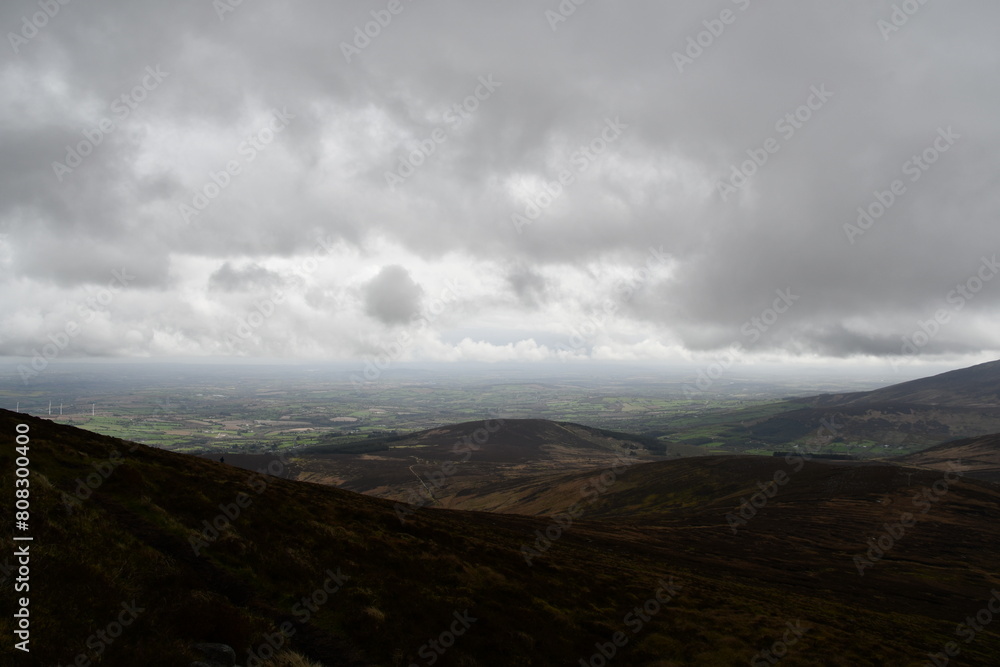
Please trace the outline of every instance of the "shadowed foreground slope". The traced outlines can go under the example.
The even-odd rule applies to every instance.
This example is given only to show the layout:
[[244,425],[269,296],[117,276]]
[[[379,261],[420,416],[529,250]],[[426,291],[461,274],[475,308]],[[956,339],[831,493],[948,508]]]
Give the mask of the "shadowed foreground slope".
[[[196,642],[221,642],[237,648],[238,664],[247,665],[269,643],[296,650],[326,665],[571,665],[603,663],[598,650],[616,655],[609,665],[743,665],[782,638],[794,640],[782,665],[915,665],[954,637],[956,623],[983,607],[1000,580],[996,570],[998,490],[986,483],[959,481],[937,505],[943,512],[915,528],[861,578],[850,556],[889,519],[912,489],[888,484],[883,504],[872,501],[867,512],[855,494],[868,501],[872,491],[836,480],[822,506],[802,507],[783,492],[734,537],[723,519],[725,503],[705,504],[705,512],[672,515],[671,504],[636,498],[645,509],[630,520],[586,516],[562,528],[552,518],[422,509],[400,523],[392,503],[328,487],[261,476],[209,461],[136,445],[0,410],[2,487],[13,488],[15,425],[27,425],[31,439],[31,655],[12,655],[10,639],[4,644],[5,664],[70,665],[80,653],[100,665],[188,665]],[[993,625],[962,646],[962,664],[988,665],[1000,647]],[[124,606],[142,610],[110,644],[95,638],[119,619]],[[743,470],[731,497],[783,463],[760,459],[764,467]],[[825,530],[812,519],[840,504],[847,508],[824,526],[835,534],[831,542],[812,541]],[[671,462],[633,467],[624,474],[648,475],[652,485]],[[12,599],[13,578],[6,574],[1,585],[6,599]],[[12,637],[11,613],[0,622],[5,637]],[[4,512],[4,535],[14,533],[10,512]],[[810,551],[812,560],[798,565],[791,556]],[[523,548],[538,547],[529,565]],[[795,529],[813,526],[803,539]]]

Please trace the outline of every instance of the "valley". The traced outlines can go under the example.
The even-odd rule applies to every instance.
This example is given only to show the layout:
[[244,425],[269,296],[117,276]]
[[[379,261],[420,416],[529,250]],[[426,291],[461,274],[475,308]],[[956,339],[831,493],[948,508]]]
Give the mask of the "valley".
[[[12,513],[3,514],[6,536],[31,527],[32,603],[38,664],[194,665],[210,645],[236,655],[225,667],[580,665],[618,664],[657,667],[773,664],[777,653],[786,665],[921,665],[961,654],[961,664],[991,666],[1000,650],[1000,630],[986,623],[959,646],[961,624],[1000,595],[1000,444],[994,426],[993,388],[1000,364],[991,363],[872,391],[793,396],[736,389],[699,402],[674,396],[661,385],[620,386],[617,379],[498,384],[455,378],[443,388],[430,378],[380,387],[376,396],[321,382],[235,373],[230,382],[148,385],[149,377],[94,384],[81,398],[117,397],[117,411],[78,425],[81,416],[37,416],[0,409],[0,431],[30,442],[30,451],[0,450],[0,483],[13,488],[15,459],[30,467],[30,522],[14,524]],[[119,641],[96,648],[87,639],[122,603],[143,611]],[[169,404],[176,414],[148,414],[145,401],[174,392],[187,397]],[[143,444],[129,436],[153,424],[175,440]],[[13,593],[13,563],[0,559],[0,588]],[[533,414],[573,414],[582,421],[542,418]]]
[[[372,383],[360,386],[351,381],[357,369],[349,366],[221,366],[217,368],[150,364],[98,370],[77,363],[39,376],[28,388],[13,377],[0,377],[0,400],[6,408],[157,447],[192,453],[257,453],[293,450],[336,443],[362,449],[371,440],[490,417],[563,421],[701,447],[708,453],[769,454],[788,445],[821,446],[823,451],[867,458],[907,454],[948,439],[1000,432],[1000,409],[955,402],[944,405],[920,403],[919,395],[868,405],[858,403],[862,387],[878,388],[878,381],[816,376],[783,376],[737,375],[693,397],[690,390],[695,378],[691,371],[665,369],[661,375],[639,368],[587,375],[559,365],[539,375],[514,367],[489,367],[447,372],[401,367]],[[820,436],[824,420],[851,417],[840,433],[825,439]],[[836,396],[848,396],[852,399],[836,403]]]

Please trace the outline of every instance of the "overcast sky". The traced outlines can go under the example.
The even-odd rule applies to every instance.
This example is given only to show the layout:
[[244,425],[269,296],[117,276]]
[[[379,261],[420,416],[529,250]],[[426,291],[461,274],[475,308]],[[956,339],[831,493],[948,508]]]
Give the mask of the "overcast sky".
[[211,356],[353,360],[686,360],[707,363],[720,358],[880,364],[947,361],[957,367],[997,357],[1000,343],[1000,186],[998,3],[876,2],[721,0],[711,2],[572,0],[287,2],[212,0],[159,2],[10,0],[0,5],[0,91],[0,355],[53,358]]

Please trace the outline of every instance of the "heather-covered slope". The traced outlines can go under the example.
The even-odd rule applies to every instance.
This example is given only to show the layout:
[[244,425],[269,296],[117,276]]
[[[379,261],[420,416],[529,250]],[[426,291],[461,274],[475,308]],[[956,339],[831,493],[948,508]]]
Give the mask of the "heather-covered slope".
[[[1000,545],[997,490],[980,482],[956,481],[916,526],[859,577],[853,560],[932,478],[890,479],[860,467],[802,469],[803,490],[789,483],[734,535],[725,518],[727,508],[786,463],[763,458],[741,471],[724,468],[727,457],[633,466],[600,493],[593,514],[561,525],[555,518],[415,508],[401,523],[393,503],[323,486],[262,476],[213,462],[136,445],[0,410],[0,483],[13,488],[15,426],[27,425],[31,439],[31,655],[16,654],[4,644],[5,664],[69,665],[80,654],[100,665],[188,665],[196,642],[220,642],[235,647],[243,666],[270,641],[327,665],[577,665],[601,651],[614,651],[616,665],[739,665],[772,648],[790,626],[801,632],[782,665],[915,665],[954,637],[955,625],[984,606],[992,588],[1000,587],[995,557]],[[988,665],[1000,648],[1000,639],[991,626],[962,648],[963,664]],[[122,617],[124,605],[137,615],[110,643],[95,638]],[[4,535],[15,532],[10,513],[3,513]],[[9,600],[14,581],[8,572],[1,587]],[[12,616],[6,613],[0,627],[11,638]]]
[[912,404],[963,407],[982,407],[995,408],[1000,406],[1000,360],[998,360],[897,384],[871,391],[845,394],[832,394],[819,397],[814,402],[819,407],[900,404]]
[[1000,433],[981,437],[958,440],[944,443],[894,460],[905,465],[943,470],[953,463],[959,463],[966,472],[967,477],[987,480],[1000,483]]

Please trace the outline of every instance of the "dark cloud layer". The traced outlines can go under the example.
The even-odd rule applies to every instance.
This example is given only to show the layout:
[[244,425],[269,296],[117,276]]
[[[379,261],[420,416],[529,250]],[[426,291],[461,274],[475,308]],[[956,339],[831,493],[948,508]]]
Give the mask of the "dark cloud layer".
[[[124,270],[134,277],[90,319],[66,354],[229,354],[225,336],[263,299],[284,286],[288,295],[248,339],[242,353],[352,358],[439,301],[404,358],[555,358],[557,347],[610,299],[612,312],[579,349],[594,357],[668,359],[741,345],[745,353],[797,358],[933,356],[956,358],[995,356],[1000,348],[1000,280],[993,280],[1000,246],[1000,133],[996,79],[1000,58],[995,33],[1000,7],[986,0],[964,3],[694,2],[586,2],[564,17],[559,2],[403,1],[392,14],[387,1],[271,3],[91,1],[64,5],[36,29],[38,3],[18,0],[0,6],[3,33],[0,187],[0,354],[28,354],[81,313],[78,305]],[[671,256],[670,264],[636,280],[653,247]],[[798,297],[779,313],[773,303],[780,289]],[[615,291],[623,278],[636,288]]]

